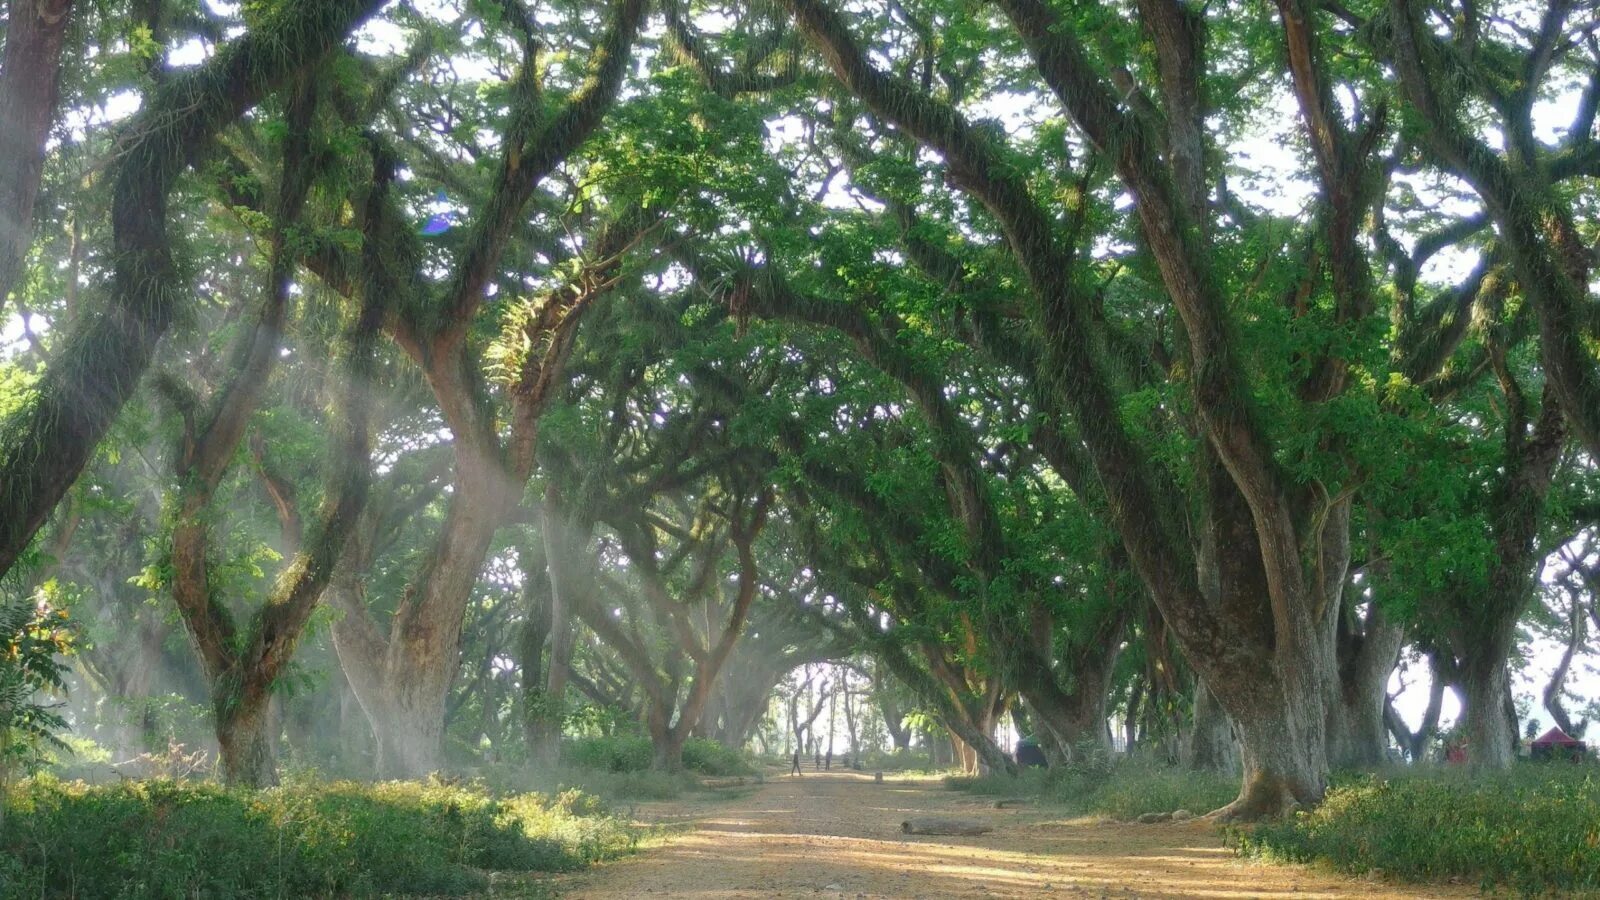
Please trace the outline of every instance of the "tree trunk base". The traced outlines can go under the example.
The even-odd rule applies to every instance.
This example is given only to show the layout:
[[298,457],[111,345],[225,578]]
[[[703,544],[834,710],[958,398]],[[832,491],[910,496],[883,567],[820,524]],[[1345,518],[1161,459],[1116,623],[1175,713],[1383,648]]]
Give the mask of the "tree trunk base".
[[1297,810],[1319,802],[1321,798],[1304,791],[1298,795],[1287,779],[1259,774],[1247,776],[1239,797],[1225,806],[1208,814],[1205,818],[1223,824],[1255,822],[1285,818]]

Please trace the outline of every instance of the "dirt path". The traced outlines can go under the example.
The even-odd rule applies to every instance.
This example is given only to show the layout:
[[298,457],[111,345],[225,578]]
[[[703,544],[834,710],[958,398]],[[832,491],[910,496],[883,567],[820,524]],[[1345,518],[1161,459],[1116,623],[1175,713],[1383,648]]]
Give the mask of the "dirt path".
[[[1020,897],[1051,895],[1108,898],[1428,898],[1477,896],[1476,891],[1438,886],[1411,888],[1328,875],[1303,868],[1243,863],[1222,846],[1217,827],[1202,823],[1138,825],[1065,820],[1045,809],[994,809],[990,801],[946,790],[937,781],[892,779],[877,785],[868,777],[840,773],[774,777],[748,795],[729,801],[696,801],[640,806],[639,819],[652,824],[688,826],[660,847],[570,878],[561,885],[562,896],[592,900],[654,896],[697,898],[810,897],[875,898]],[[903,835],[898,825],[909,815],[945,814],[984,820],[997,830],[981,837],[923,837]]]

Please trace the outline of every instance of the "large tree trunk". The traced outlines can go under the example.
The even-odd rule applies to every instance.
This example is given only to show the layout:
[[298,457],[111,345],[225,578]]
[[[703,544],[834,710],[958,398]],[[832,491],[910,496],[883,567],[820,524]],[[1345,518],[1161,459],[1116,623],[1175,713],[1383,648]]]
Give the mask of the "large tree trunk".
[[1231,477],[1216,464],[1206,465],[1209,480],[1208,539],[1212,580],[1221,612],[1240,625],[1271,637],[1272,652],[1264,659],[1242,650],[1191,656],[1195,667],[1238,730],[1243,776],[1240,796],[1215,814],[1224,821],[1274,818],[1297,806],[1312,806],[1322,801],[1329,769],[1326,752],[1326,702],[1337,674],[1335,648],[1337,615],[1348,562],[1349,503],[1330,506],[1322,531],[1322,583],[1316,587],[1328,600],[1320,621],[1315,618],[1310,586],[1303,586],[1277,616],[1266,599],[1273,593],[1260,549],[1263,543],[1244,499]]
[[[432,641],[411,641],[409,654],[400,642],[381,634],[366,608],[360,585],[350,566],[329,588],[328,599],[345,612],[333,627],[334,644],[345,676],[372,729],[377,774],[384,778],[420,778],[439,769],[446,697],[457,666],[453,640],[448,654]],[[404,620],[408,604],[404,601],[396,617],[396,624]]]
[[225,784],[254,788],[268,787],[277,784],[273,736],[271,732],[270,695],[254,699],[221,700],[218,704],[216,732],[219,744],[219,764]]
[[652,742],[652,768],[661,771],[676,773],[683,769],[682,751],[689,729],[672,727],[671,721],[672,709],[664,704],[652,702],[647,713],[647,726]]
[[1388,681],[1406,636],[1404,627],[1387,619],[1376,605],[1370,605],[1359,634],[1352,628],[1343,628],[1340,633],[1338,681],[1328,703],[1328,759],[1333,768],[1372,768],[1387,761],[1388,738],[1384,718]]
[[904,714],[885,685],[875,685],[874,696],[896,753],[909,751],[911,745],[912,729],[904,724]]
[[1298,806],[1311,806],[1321,801],[1326,785],[1327,764],[1322,732],[1322,708],[1314,688],[1301,691],[1304,705],[1296,705],[1294,696],[1252,698],[1253,691],[1218,692],[1238,700],[1234,714],[1242,739],[1243,785],[1238,799],[1217,813],[1222,820],[1249,820],[1278,817]]
[[41,179],[47,137],[55,115],[59,90],[61,53],[72,7],[72,0],[11,0],[8,6],[3,55],[0,59],[0,322],[4,321],[5,304],[17,282],[31,241],[33,210]]
[[374,729],[378,742],[378,759],[380,775],[393,778],[420,778],[443,768],[442,745],[445,702],[456,673],[456,644],[452,642],[447,649],[416,644],[412,653],[394,654],[388,668],[388,696],[380,707],[388,709]]
[[1511,703],[1506,655],[1485,652],[1462,661],[1461,685],[1468,763],[1477,768],[1509,768],[1515,760],[1518,737],[1514,712],[1508,716],[1507,710]]
[[1126,609],[1114,609],[1101,616],[1099,621],[1083,625],[1061,665],[1071,671],[1065,676],[1070,686],[1063,688],[1060,677],[1050,666],[1055,626],[1047,610],[1037,606],[1032,612],[1033,637],[1030,646],[1014,651],[1019,664],[1010,673],[1042,730],[1052,739],[1057,749],[1068,754],[1082,748],[1109,754],[1112,744],[1106,708],[1111,678],[1120,651],[1127,617]]
[[1187,767],[1195,770],[1235,773],[1240,771],[1239,751],[1233,725],[1226,712],[1203,683],[1196,679],[1192,723],[1185,755]]
[[1507,659],[1514,645],[1516,624],[1534,594],[1536,574],[1541,568],[1536,539],[1545,514],[1545,501],[1566,437],[1566,421],[1554,396],[1555,386],[1547,381],[1537,419],[1530,423],[1526,398],[1500,356],[1495,367],[1506,399],[1506,458],[1490,501],[1490,522],[1495,548],[1486,593],[1461,599],[1471,606],[1455,610],[1456,624],[1454,640],[1459,661],[1469,759],[1477,767],[1506,768],[1514,761],[1517,736],[1515,711],[1511,703]]

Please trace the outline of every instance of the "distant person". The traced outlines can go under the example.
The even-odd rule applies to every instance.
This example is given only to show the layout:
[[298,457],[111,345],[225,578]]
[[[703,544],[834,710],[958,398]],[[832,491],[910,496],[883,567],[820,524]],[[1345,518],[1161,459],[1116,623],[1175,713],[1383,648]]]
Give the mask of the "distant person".
[[801,753],[798,748],[793,752],[792,765],[790,775],[798,776],[802,774],[801,767]]
[[822,770],[822,752],[819,746],[814,752],[815,753],[814,760],[814,767],[818,770]]

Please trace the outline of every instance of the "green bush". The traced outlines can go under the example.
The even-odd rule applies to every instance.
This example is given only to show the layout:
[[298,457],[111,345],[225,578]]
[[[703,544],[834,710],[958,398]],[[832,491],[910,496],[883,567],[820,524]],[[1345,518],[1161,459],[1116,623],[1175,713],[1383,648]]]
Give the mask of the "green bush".
[[708,739],[690,738],[683,747],[683,760],[685,768],[703,775],[716,777],[754,774],[755,770],[744,753]]
[[347,782],[294,784],[253,794],[202,783],[151,781],[95,786],[41,779],[19,785],[5,800],[11,816],[0,843],[0,896],[68,896],[85,898],[296,897],[373,896],[383,894],[459,895],[487,887],[484,871],[563,871],[630,850],[635,838],[623,824],[602,814],[593,799],[577,793],[493,797],[479,786],[400,782],[365,785]]
[[[910,750],[899,750],[894,752],[872,751],[864,754],[862,758],[863,769],[867,771],[900,772],[926,772],[932,769],[931,755],[923,752]],[[787,765],[788,759],[782,759],[779,763]]]
[[1322,806],[1283,822],[1230,831],[1230,841],[1243,854],[1300,862],[1320,861],[1343,871],[1363,873],[1375,870],[1404,880],[1429,881],[1451,878],[1475,879],[1485,886],[1504,885],[1529,895],[1557,890],[1600,891],[1600,773],[1590,766],[1524,764],[1506,773],[1473,773],[1438,769],[1361,777],[1333,786]]
[[[604,737],[581,737],[567,740],[562,748],[564,761],[574,767],[601,772],[628,773],[640,772],[650,769],[653,759],[653,748],[649,737],[635,735]],[[726,748],[714,741],[690,737],[683,748],[683,763],[686,770],[709,776],[753,775],[754,770],[742,752]]]
[[648,737],[637,735],[601,736],[567,739],[563,744],[562,755],[565,761],[573,766],[597,771],[618,773],[643,771],[650,767],[653,755],[652,745]]
[[1192,771],[1141,760],[1112,761],[1093,757],[1085,763],[1051,769],[1024,769],[1018,776],[992,775],[981,778],[959,777],[945,779],[951,788],[987,795],[1038,796],[1042,801],[1062,805],[1076,815],[1099,815],[1127,821],[1147,812],[1171,812],[1182,808],[1200,816],[1227,803],[1238,794],[1237,776]]

